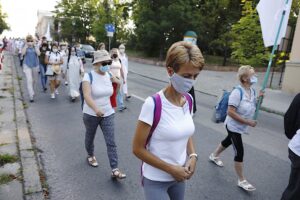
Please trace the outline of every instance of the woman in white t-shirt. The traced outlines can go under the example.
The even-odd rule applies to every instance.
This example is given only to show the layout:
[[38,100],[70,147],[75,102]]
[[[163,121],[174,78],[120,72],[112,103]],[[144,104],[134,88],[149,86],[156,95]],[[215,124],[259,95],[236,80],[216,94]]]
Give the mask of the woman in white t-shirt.
[[[238,177],[237,185],[247,191],[253,191],[257,189],[245,179],[243,171],[243,164],[244,150],[242,138],[242,135],[247,134],[248,130],[248,126],[255,127],[258,121],[252,119],[255,113],[257,102],[257,96],[255,90],[252,86],[257,82],[257,78],[255,74],[254,68],[248,65],[240,67],[238,71],[238,78],[240,82],[240,85],[232,91],[229,97],[228,104],[228,109],[226,118],[224,123],[226,127],[228,134],[226,138],[218,145],[214,152],[210,154],[209,159],[218,166],[222,167],[223,163],[219,157],[219,156],[225,149],[231,145],[233,145],[234,151],[235,152],[234,163],[235,170]],[[263,96],[263,92],[260,92],[259,96]]]
[[110,99],[111,99],[111,103],[114,108],[118,107],[119,112],[120,111],[122,111],[127,108],[124,105],[123,98],[123,94],[122,85],[125,84],[124,73],[123,66],[121,62],[119,57],[119,53],[117,48],[112,48],[111,51],[112,62],[110,71],[114,76],[120,80],[120,83],[122,82],[124,84],[122,84],[113,83],[113,90],[114,88],[113,94]]
[[99,125],[103,133],[107,148],[107,152],[110,164],[111,170],[112,168],[111,174],[112,178],[116,178],[121,179],[126,178],[126,174],[122,173],[120,169],[119,171],[118,164],[117,148],[114,136],[114,114],[115,112],[111,105],[110,101],[110,97],[113,92],[112,82],[117,82],[116,78],[109,73],[111,61],[109,54],[106,50],[102,50],[94,52],[94,60],[93,65],[94,69],[90,73],[86,73],[83,79],[83,83],[82,84],[84,97],[83,114],[83,119],[85,126],[86,130],[85,139],[85,145],[88,156],[87,158],[88,164],[96,168],[98,165],[96,158],[94,154],[94,140],[97,129]]
[[51,51],[47,52],[45,58],[45,63],[47,64],[47,68],[46,75],[47,75],[48,68],[52,68],[51,69],[53,73],[50,75],[48,75],[50,83],[51,97],[51,99],[55,99],[55,94],[57,95],[59,94],[58,89],[59,85],[60,87],[60,82],[59,75],[60,75],[62,71],[61,66],[63,63],[63,59],[58,50],[58,45],[54,43],[53,45],[52,43]]
[[[160,120],[155,130],[150,132],[154,122],[154,102],[151,97],[147,98],[142,108],[139,118],[133,142],[133,153],[144,162],[142,166],[142,180],[144,188],[145,200],[155,199],[168,200],[166,199],[179,200],[184,199],[185,181],[193,175],[196,165],[197,157],[193,143],[192,136],[195,130],[192,115],[189,111],[189,104],[185,96],[194,84],[197,77],[204,65],[204,60],[200,50],[197,46],[190,43],[181,41],[173,44],[168,51],[166,61],[167,72],[170,77],[170,84],[158,93],[161,100],[161,115]],[[152,133],[150,140],[147,137]]]

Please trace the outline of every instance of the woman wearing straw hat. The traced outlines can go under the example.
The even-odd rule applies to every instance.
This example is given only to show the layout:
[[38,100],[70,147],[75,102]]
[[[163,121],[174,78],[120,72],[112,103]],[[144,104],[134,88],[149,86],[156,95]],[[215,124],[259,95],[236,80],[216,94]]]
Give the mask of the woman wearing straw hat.
[[113,93],[113,89],[112,82],[117,82],[117,79],[109,73],[110,66],[112,61],[109,54],[106,50],[102,50],[94,52],[94,60],[93,65],[94,69],[89,73],[85,73],[82,84],[84,97],[83,114],[83,120],[86,128],[85,141],[85,145],[88,156],[87,159],[88,164],[93,167],[97,167],[98,165],[96,158],[94,154],[94,140],[97,129],[99,125],[103,133],[107,148],[107,154],[109,159],[111,170],[111,177],[113,178],[122,179],[126,178],[126,174],[119,170],[118,165],[117,147],[115,142],[114,131],[114,114],[115,112],[110,102],[110,97]]

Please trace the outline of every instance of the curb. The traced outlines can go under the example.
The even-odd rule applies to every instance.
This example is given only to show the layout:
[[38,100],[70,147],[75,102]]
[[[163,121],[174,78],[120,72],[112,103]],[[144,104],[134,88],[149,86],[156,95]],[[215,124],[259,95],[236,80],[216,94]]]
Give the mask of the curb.
[[[283,112],[277,111],[273,109],[262,106],[261,105],[261,110],[269,113],[276,114],[282,116],[284,116],[285,113]],[[152,80],[159,81],[164,83],[168,83],[169,82],[165,81],[155,78],[147,76],[148,75],[141,74],[129,69],[129,72],[135,74]],[[198,92],[209,96],[218,97],[218,95],[213,94],[199,90],[196,89],[194,90]]]
[[[128,60],[130,61],[137,62],[142,64],[153,65],[158,66],[165,67],[165,61],[151,60],[152,59],[140,58],[136,57],[128,56]],[[239,66],[222,66],[218,65],[206,64],[203,70],[212,71],[219,71],[228,72],[232,71],[236,72],[237,71]],[[256,69],[255,67],[256,72],[266,72],[266,68],[261,67],[257,67]],[[281,68],[275,68],[275,71],[278,72],[279,72]]]
[[23,98],[21,88],[21,84],[18,79],[19,75],[16,67],[15,60],[13,55],[11,55],[12,63],[13,63],[12,70],[12,75],[14,91],[15,115],[16,122],[17,128],[17,134],[19,151],[22,169],[23,178],[24,200],[39,200],[44,199],[43,191],[39,173],[40,169],[38,163],[33,144],[32,146],[31,136],[29,131],[28,122],[24,108],[25,104]]

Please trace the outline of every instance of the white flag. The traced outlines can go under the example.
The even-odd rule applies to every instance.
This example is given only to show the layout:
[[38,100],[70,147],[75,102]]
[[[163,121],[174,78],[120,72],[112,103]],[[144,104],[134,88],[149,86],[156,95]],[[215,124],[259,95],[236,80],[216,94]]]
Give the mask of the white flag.
[[292,3],[292,0],[288,0],[288,4],[286,4],[286,0],[260,0],[259,4],[257,6],[257,10],[259,15],[261,26],[263,37],[265,47],[273,46],[275,42],[276,37],[279,27],[282,16],[283,11],[286,10],[283,22],[281,28],[277,44],[278,45],[280,44],[281,40],[285,35],[287,27],[290,12]]

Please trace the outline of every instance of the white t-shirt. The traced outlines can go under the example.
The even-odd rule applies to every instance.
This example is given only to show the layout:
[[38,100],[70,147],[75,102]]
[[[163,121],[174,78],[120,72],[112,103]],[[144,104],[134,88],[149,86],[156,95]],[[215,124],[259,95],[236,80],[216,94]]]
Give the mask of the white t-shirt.
[[110,68],[110,72],[116,77],[120,78],[121,76],[120,69],[121,71],[121,64],[118,58],[117,60],[113,60]]
[[[229,106],[233,106],[236,108],[236,112],[242,117],[248,119],[252,119],[254,115],[256,108],[256,95],[254,91],[255,90],[251,88],[251,95],[247,97],[247,94],[244,88],[240,86],[239,87],[243,90],[242,99],[241,101],[241,93],[239,89],[234,89],[231,93],[229,97],[228,104]],[[238,133],[243,134],[247,133],[248,126],[235,120],[228,115],[227,116],[224,123],[230,131]]]
[[288,146],[296,155],[300,156],[300,129],[299,129],[290,141],[288,145]]
[[47,51],[46,54],[47,59],[49,59],[49,62],[52,63],[56,63],[60,62],[60,61],[62,57],[60,53],[59,52],[55,53],[50,51]]
[[[184,166],[187,158],[187,143],[189,138],[194,134],[195,128],[193,120],[189,110],[188,100],[183,107],[176,106],[167,100],[162,91],[159,92],[161,98],[162,104],[162,109],[160,121],[153,133],[153,134],[148,145],[148,150],[157,157],[166,162],[171,164],[176,165]],[[142,168],[143,172],[143,176],[150,180],[166,182],[167,181],[174,181],[175,179],[169,174],[159,169],[145,163],[144,163]],[[154,109],[154,102],[152,97],[148,97],[142,107],[141,114],[140,112],[139,120],[148,124],[152,126],[153,121]]]
[[[110,97],[113,93],[113,88],[111,80],[109,75],[107,72],[105,75],[101,75],[95,72],[96,71],[91,71],[93,79],[92,81],[91,88],[91,95],[95,103],[100,110],[100,111],[104,113],[104,117],[106,117],[114,113],[115,112],[111,105],[110,101]],[[85,113],[93,116],[97,116],[93,109],[91,108],[84,101],[83,109],[83,113]],[[85,73],[84,77],[82,81],[86,81],[90,83],[90,78],[88,73]]]

